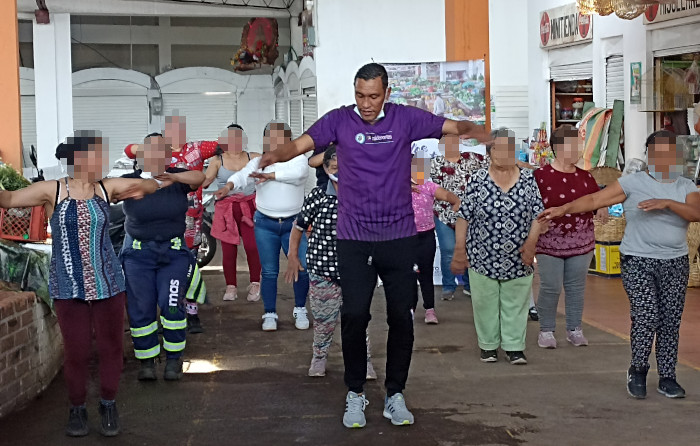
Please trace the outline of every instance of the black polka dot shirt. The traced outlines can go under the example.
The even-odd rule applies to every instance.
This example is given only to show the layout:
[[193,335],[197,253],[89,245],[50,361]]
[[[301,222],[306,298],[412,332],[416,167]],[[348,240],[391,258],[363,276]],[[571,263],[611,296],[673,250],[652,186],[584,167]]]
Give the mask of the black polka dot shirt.
[[308,240],[307,257],[307,269],[309,273],[328,278],[335,281],[339,280],[336,246],[337,235],[336,231],[337,219],[337,197],[330,181],[327,188],[315,187],[305,199],[301,211],[296,218],[296,225],[305,232],[309,226],[313,229]]

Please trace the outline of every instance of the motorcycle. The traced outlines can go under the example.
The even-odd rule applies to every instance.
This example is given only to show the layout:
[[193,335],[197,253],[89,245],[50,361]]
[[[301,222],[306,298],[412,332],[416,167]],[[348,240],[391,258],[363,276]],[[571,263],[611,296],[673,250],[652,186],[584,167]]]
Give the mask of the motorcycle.
[[209,264],[216,254],[218,241],[211,234],[211,229],[213,221],[214,207],[215,200],[213,192],[211,191],[204,190],[202,202],[204,207],[202,227],[202,238],[197,257],[197,263],[200,268]]

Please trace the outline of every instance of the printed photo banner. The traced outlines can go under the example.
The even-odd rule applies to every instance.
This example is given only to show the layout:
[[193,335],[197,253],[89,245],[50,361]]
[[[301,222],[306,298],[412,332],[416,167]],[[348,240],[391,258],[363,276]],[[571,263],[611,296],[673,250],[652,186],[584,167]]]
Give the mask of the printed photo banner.
[[486,119],[486,110],[485,95],[486,89],[484,60],[473,60],[460,62],[438,62],[383,64],[387,69],[391,94],[389,99],[392,103],[414,106],[447,118],[457,120],[468,120],[484,126]]

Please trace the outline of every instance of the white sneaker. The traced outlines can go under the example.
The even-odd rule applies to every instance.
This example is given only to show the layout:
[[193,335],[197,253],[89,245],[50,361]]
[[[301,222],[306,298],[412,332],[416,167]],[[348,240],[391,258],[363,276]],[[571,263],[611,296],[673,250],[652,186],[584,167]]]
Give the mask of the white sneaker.
[[262,328],[263,331],[277,331],[277,323],[278,315],[275,313],[265,313],[262,318],[263,319]]
[[234,285],[227,285],[225,293],[223,297],[224,302],[225,301],[232,301],[236,300],[237,296],[237,287]]
[[393,425],[410,425],[414,423],[414,415],[407,409],[403,395],[400,392],[390,397],[385,397],[385,406],[383,416],[391,421]]
[[295,307],[293,311],[293,316],[295,320],[295,327],[300,330],[304,330],[308,329],[310,325],[309,320],[307,314],[307,309],[304,307]]
[[260,283],[258,282],[253,282],[248,286],[248,290],[249,292],[247,298],[248,302],[256,302],[260,300]]

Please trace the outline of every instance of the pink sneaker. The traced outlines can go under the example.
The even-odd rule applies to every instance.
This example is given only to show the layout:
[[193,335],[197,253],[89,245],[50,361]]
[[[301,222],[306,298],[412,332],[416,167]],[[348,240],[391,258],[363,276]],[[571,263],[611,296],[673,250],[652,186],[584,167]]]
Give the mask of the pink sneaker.
[[577,347],[582,346],[588,346],[588,340],[584,336],[582,331],[580,327],[570,331],[567,330],[567,341],[571,343],[572,345]]
[[249,292],[247,298],[248,302],[255,302],[260,300],[260,283],[258,282],[253,282],[248,286],[248,290]]
[[434,324],[432,325],[438,324],[438,320],[436,316],[435,310],[431,308],[431,309],[426,310],[425,315],[425,323],[428,324]]
[[236,300],[237,296],[237,287],[234,285],[227,285],[225,293],[223,297],[224,302],[225,301],[232,301]]
[[542,348],[551,349],[555,349],[557,346],[557,342],[552,331],[541,331],[538,335],[538,346]]

